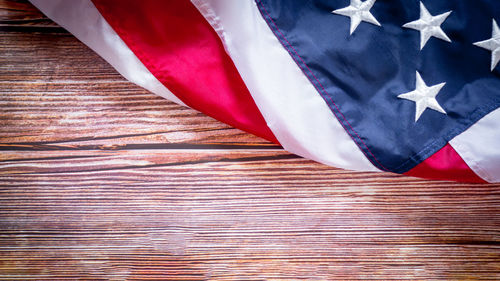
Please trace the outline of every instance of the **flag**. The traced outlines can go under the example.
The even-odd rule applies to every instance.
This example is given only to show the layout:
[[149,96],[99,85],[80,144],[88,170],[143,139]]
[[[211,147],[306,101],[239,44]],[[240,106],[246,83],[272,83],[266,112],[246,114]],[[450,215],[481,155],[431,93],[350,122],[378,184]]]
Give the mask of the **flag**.
[[472,182],[500,182],[500,28],[500,2],[493,0],[434,1],[428,0],[339,0],[335,1],[215,0],[170,1],[152,0],[137,1],[129,0],[31,0],[33,4],[99,54],[130,81],[172,101],[195,109],[226,123],[282,145],[287,151],[339,168],[364,171],[385,171],[426,178]]

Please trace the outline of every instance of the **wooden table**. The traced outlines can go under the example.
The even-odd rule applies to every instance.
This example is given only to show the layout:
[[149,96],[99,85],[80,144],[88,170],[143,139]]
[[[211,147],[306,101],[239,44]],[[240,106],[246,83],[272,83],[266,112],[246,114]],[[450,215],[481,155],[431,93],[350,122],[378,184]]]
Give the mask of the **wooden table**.
[[291,155],[277,146],[223,124],[193,110],[178,106],[127,82],[99,57],[64,30],[51,22],[24,1],[0,1],[0,280],[226,280],[445,279],[451,280],[500,279],[500,185],[474,185],[420,180],[386,173],[360,173],[331,168]]

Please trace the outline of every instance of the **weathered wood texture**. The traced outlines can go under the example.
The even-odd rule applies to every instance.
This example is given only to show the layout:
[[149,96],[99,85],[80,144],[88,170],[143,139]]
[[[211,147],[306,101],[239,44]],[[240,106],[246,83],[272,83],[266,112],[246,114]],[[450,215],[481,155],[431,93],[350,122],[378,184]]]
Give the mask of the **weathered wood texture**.
[[45,18],[30,5],[22,1],[0,1],[0,280],[221,280],[446,279],[451,280],[500,279],[500,185],[474,185],[427,181],[384,173],[355,173],[327,167],[289,154],[272,144],[222,124],[192,110],[180,107],[128,83],[100,58],[65,31]]

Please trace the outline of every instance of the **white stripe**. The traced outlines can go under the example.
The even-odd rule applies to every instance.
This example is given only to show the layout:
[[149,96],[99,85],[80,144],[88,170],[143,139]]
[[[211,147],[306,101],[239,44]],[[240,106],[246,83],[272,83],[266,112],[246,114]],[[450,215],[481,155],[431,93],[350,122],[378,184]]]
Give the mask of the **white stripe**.
[[94,5],[90,0],[30,0],[34,5],[50,18],[73,34],[81,41],[97,53],[109,63],[123,76],[128,80],[156,94],[181,105],[185,104],[181,101],[160,82],[151,73],[134,54],[117,34],[102,16]]
[[328,107],[326,103],[275,36],[261,15],[253,0],[240,1],[228,0],[192,0],[195,5],[214,28],[219,35],[258,107],[272,131],[286,150],[313,160],[337,167],[355,170],[378,171],[376,167],[371,164],[344,129]]
[[477,175],[486,181],[491,183],[500,182],[500,108],[485,116],[468,129],[450,141],[450,144]]

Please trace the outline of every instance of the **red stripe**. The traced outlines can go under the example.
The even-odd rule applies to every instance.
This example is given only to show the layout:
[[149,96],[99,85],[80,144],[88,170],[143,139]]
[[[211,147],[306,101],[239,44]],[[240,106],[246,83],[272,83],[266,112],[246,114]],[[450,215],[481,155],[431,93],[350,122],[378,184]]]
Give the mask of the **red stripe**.
[[447,145],[427,159],[409,171],[405,173],[405,175],[433,179],[477,183],[487,183],[474,173],[451,145],[447,144]]
[[221,121],[269,140],[278,143],[275,137],[267,125],[235,67],[232,61],[226,53],[220,40],[215,32],[198,11],[189,1],[139,0],[93,0],[93,2],[106,20],[153,75],[187,105]]

